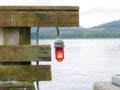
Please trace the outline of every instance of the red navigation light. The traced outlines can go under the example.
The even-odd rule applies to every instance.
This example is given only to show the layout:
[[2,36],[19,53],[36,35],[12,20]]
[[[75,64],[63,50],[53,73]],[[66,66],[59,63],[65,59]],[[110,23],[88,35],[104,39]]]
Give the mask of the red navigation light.
[[58,62],[62,62],[64,58],[64,43],[61,39],[57,39],[54,44],[56,45],[54,45],[55,47],[55,56]]
[[57,61],[59,62],[63,61],[64,57],[64,48],[62,47],[56,47],[55,53]]

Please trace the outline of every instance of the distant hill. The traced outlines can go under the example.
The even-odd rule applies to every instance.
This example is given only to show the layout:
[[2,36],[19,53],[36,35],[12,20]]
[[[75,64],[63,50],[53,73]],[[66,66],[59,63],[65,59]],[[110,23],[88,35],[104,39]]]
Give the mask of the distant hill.
[[120,28],[120,20],[116,20],[111,22],[105,23],[91,28]]
[[[86,38],[84,39],[88,38],[86,39],[93,38],[91,39],[96,38],[120,38],[120,20],[115,20],[117,21],[114,21],[102,24],[101,25],[90,28],[78,27],[59,27],[60,31],[60,34],[63,39],[77,39],[75,38],[79,39]],[[55,27],[40,27],[39,38],[42,39],[56,39],[57,37],[57,32]],[[36,39],[36,33],[37,27],[32,27],[31,30],[31,34],[32,32],[31,37],[32,39]]]
[[[61,37],[64,38],[68,38],[66,39],[73,38],[79,38],[79,36],[81,36],[79,32],[84,31],[88,30],[87,29],[83,27],[59,27]],[[56,27],[40,27],[39,34],[39,38],[44,39],[53,39],[57,38],[57,32]],[[31,30],[31,34],[32,32],[31,37],[33,39],[37,38],[36,37],[36,33],[37,27],[32,27]]]

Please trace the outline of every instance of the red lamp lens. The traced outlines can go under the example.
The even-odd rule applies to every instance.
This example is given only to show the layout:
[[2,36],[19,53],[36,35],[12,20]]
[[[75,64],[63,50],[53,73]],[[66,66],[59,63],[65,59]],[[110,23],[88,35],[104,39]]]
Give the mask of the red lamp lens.
[[62,47],[56,47],[55,53],[57,61],[59,62],[63,61],[64,57],[64,48]]

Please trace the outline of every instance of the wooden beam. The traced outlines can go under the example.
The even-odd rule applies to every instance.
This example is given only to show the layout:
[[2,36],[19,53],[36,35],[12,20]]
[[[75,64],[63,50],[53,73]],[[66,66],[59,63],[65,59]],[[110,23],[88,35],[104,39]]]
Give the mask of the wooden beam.
[[6,45],[4,46],[0,46],[0,62],[20,62],[35,61],[50,61],[51,59],[51,49],[50,45]]
[[8,81],[10,82],[7,81],[5,82],[1,82],[0,85],[0,90],[35,90],[35,88],[33,84],[34,83],[26,82],[20,82],[16,81],[18,82],[14,81],[16,82],[12,81]]
[[[60,27],[64,27],[79,26],[79,11],[78,7],[65,7],[67,8],[63,7],[21,7],[21,10],[20,7],[16,7],[16,10],[15,7],[4,7],[2,8],[1,6],[0,11],[0,27],[29,27],[34,26],[53,27],[59,26]],[[4,10],[6,11],[3,11]]]
[[33,81],[38,81],[47,80],[51,80],[51,72],[50,65],[46,65],[42,66],[44,65],[37,66],[23,65],[20,65],[16,66],[0,66],[0,79],[1,81],[14,80],[30,81],[32,82]]
[[79,10],[79,6],[0,6],[0,11],[78,11]]

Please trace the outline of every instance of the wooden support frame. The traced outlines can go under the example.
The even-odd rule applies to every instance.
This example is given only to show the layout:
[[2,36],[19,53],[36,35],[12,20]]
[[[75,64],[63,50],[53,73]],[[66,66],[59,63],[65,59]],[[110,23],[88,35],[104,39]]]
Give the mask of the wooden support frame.
[[51,46],[49,45],[30,45],[30,27],[2,27],[4,28],[0,28],[0,36],[1,34],[0,43],[0,78],[1,81],[5,81],[9,79],[10,80],[18,80],[29,81],[33,82],[34,80],[38,81],[45,80],[51,80],[51,70],[50,65],[40,65],[32,66],[31,63],[33,61],[51,61]]
[[30,27],[39,27],[37,26],[46,27],[74,27],[79,26],[79,7],[75,6],[0,6],[0,52],[0,64],[3,64],[1,65],[0,66],[0,80],[15,80],[13,79],[19,80],[32,81],[51,80],[51,70],[50,65],[38,65],[34,66],[30,65],[30,62],[33,61],[50,61],[51,59],[51,50],[50,45],[38,46],[40,45],[30,45]]

